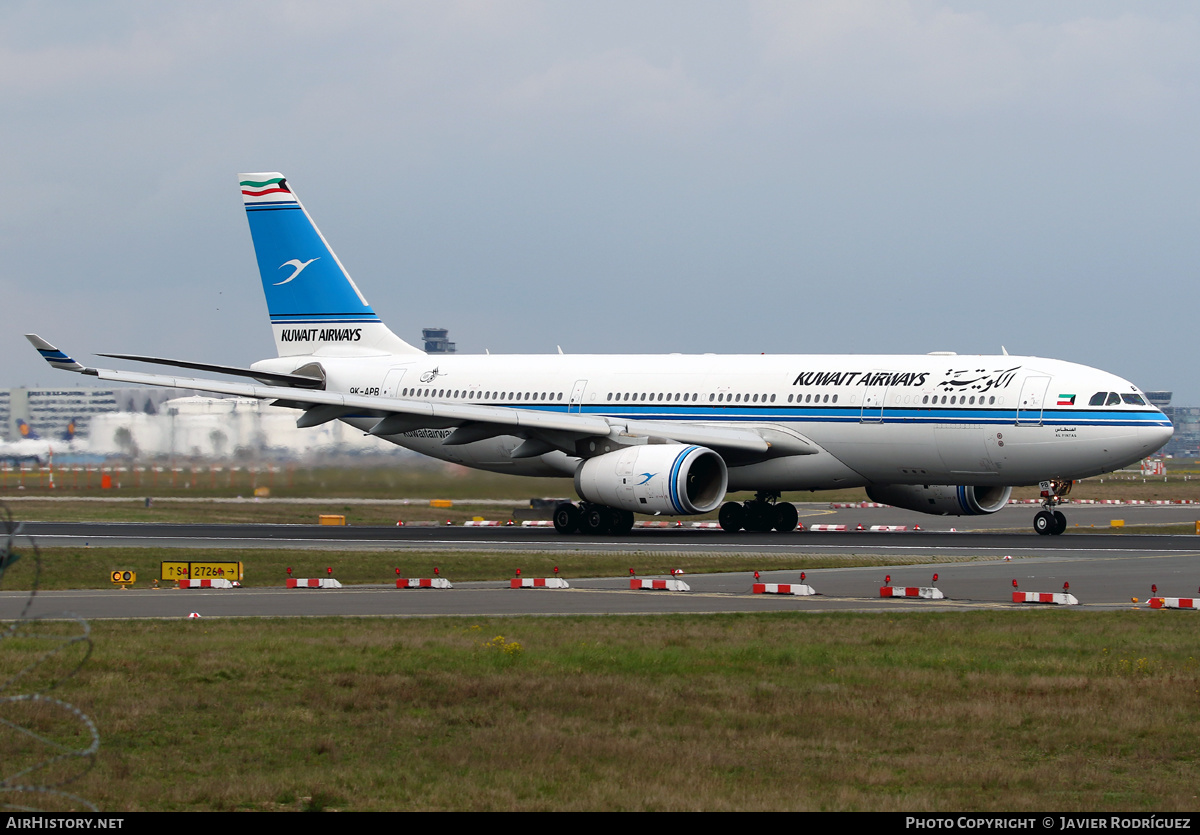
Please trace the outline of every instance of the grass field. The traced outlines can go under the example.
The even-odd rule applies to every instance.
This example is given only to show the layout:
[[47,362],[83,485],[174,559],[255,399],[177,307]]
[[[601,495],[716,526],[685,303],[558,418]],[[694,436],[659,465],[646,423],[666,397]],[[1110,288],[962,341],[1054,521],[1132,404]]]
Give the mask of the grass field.
[[[1200,678],[1194,612],[1103,612],[990,610],[955,613],[806,614],[484,619],[455,618],[229,619],[92,623],[93,654],[54,692],[95,719],[103,739],[94,769],[66,788],[108,810],[583,810],[618,810],[1187,811],[1199,808]],[[215,522],[233,506],[250,521],[293,521],[286,513],[345,512],[353,524],[390,523],[397,496],[454,498],[465,516],[477,511],[461,499],[570,495],[570,482],[386,470],[275,474],[272,495],[368,498],[379,504],[282,505],[169,502],[164,494],[191,497],[245,494],[252,483],[151,489],[47,488],[3,486],[0,496],[156,496],[155,503],[12,501],[18,518],[117,518]],[[385,583],[396,575],[426,576],[434,564],[451,580],[498,579],[558,567],[568,576],[624,575],[634,561],[642,574],[679,567],[689,572],[851,566],[856,558],[673,556],[660,567],[652,555],[256,551],[212,553],[246,563],[248,585],[281,585],[288,565],[299,571],[333,565],[342,582]],[[166,554],[156,549],[46,548],[41,588],[103,587],[112,568],[136,568],[144,586]],[[1074,495],[1087,498],[1200,498],[1200,485],[1175,473],[1164,487],[1131,479],[1079,484]],[[0,644],[0,680],[5,681],[45,648],[22,627]],[[28,742],[0,730],[0,759],[8,771],[33,754]],[[32,583],[32,558],[5,573],[3,589]],[[20,682],[28,693],[57,678],[41,670]],[[53,714],[20,716],[41,729],[55,728]],[[50,667],[72,667],[70,653]],[[66,741],[78,727],[60,728]]]
[[584,618],[444,619],[335,619],[97,622],[93,657],[57,694],[97,719],[103,739],[96,768],[70,789],[108,810],[306,809],[639,810],[1173,811],[1197,809],[1200,685],[1194,621],[1187,613],[988,612],[863,615],[800,614]]

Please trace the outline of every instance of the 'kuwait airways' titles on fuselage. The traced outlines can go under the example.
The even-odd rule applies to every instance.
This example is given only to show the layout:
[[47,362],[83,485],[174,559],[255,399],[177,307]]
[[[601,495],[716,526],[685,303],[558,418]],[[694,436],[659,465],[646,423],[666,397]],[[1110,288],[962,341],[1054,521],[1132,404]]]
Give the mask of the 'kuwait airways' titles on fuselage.
[[887,385],[885,386],[912,385],[919,386],[925,382],[928,373],[906,372],[877,372],[871,373],[842,371],[836,372],[801,372],[792,383],[793,386],[848,386],[853,385],[870,386]]

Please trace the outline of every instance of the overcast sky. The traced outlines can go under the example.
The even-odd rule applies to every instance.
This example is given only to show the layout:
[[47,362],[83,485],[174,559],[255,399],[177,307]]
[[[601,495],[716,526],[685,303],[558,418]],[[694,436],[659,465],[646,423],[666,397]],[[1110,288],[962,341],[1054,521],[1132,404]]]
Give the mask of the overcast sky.
[[1200,27],[1194,3],[1174,2],[560,2],[5,2],[0,5],[0,351],[0,386],[73,385],[82,379],[48,369],[21,335],[34,330],[87,363],[100,351],[146,353],[243,365],[274,352],[236,177],[240,171],[283,171],[370,302],[398,335],[417,343],[422,326],[448,327],[461,352],[577,352],[960,353],[1022,353],[1066,359],[1110,370],[1145,388],[1173,388],[1176,404],[1200,404],[1197,356],[1200,168]]

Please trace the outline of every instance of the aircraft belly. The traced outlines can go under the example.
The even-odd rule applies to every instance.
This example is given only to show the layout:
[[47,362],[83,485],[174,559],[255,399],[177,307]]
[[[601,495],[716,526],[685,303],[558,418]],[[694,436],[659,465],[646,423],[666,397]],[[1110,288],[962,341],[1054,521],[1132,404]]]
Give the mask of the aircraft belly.
[[943,483],[950,474],[940,458],[932,428],[924,425],[911,424],[852,423],[822,427],[819,433],[811,429],[806,434],[831,453],[846,466],[860,474],[870,483]]
[[937,452],[945,471],[953,478],[993,478],[999,476],[1004,468],[1004,433],[1002,428],[997,439],[996,427],[984,425],[958,424],[939,424],[934,427],[933,433],[936,440]]

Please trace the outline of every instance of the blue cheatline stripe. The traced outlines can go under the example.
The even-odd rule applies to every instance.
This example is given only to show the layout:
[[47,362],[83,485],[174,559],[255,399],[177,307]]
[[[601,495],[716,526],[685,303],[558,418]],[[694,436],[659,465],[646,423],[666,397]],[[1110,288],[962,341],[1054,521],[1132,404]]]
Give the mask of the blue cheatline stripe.
[[[717,420],[724,422],[840,423],[845,424],[860,423],[857,409],[799,410],[777,409],[748,414],[743,410],[711,408],[706,406],[676,407],[669,411],[651,411],[659,407],[624,407],[620,410],[596,406],[585,406],[583,413],[623,420],[676,420],[680,421]],[[1068,421],[1081,426],[1129,427],[1164,427],[1172,425],[1168,419],[1150,412],[1132,413],[1111,412],[1099,413],[1100,419]],[[965,414],[947,413],[921,420],[905,419],[884,420],[887,425],[920,425],[932,423],[960,426],[1015,426],[1015,414],[1004,417],[972,417],[969,412]],[[566,403],[542,403],[495,400],[484,401],[468,398],[457,401],[438,400],[441,402],[462,402],[470,404],[550,412],[568,413],[571,407]],[[1049,414],[1043,421],[1052,425],[1065,421]],[[878,420],[868,425],[879,426]],[[408,399],[417,399],[415,395],[408,395]]]
[[40,354],[49,361],[63,361],[74,362],[71,358],[60,350],[52,350],[38,349]]

